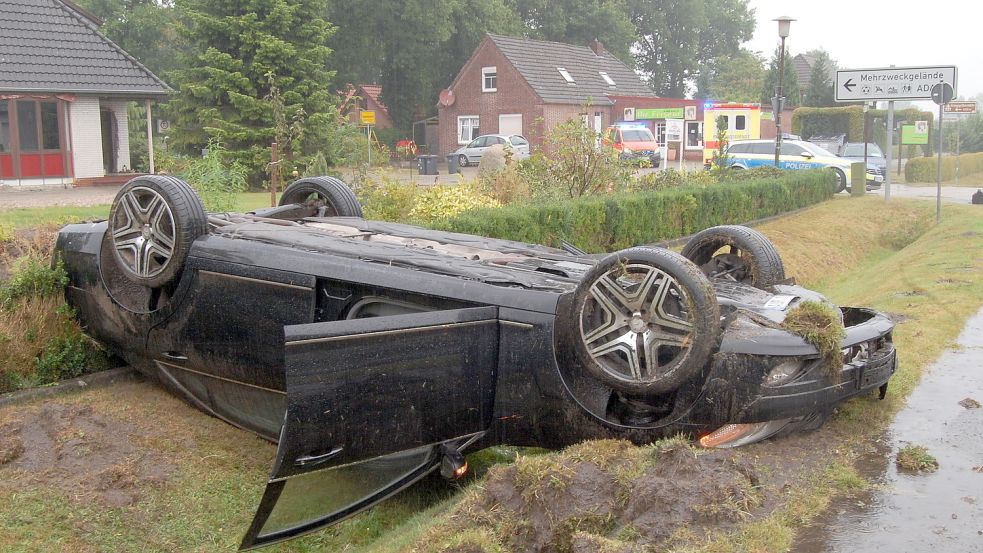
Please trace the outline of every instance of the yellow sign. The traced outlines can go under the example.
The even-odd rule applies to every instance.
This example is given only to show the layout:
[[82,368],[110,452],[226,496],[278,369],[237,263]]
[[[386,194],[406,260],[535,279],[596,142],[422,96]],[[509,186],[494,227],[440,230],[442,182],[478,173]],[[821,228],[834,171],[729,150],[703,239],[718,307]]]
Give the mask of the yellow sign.
[[375,125],[376,122],[375,111],[364,110],[360,112],[361,122],[364,125]]

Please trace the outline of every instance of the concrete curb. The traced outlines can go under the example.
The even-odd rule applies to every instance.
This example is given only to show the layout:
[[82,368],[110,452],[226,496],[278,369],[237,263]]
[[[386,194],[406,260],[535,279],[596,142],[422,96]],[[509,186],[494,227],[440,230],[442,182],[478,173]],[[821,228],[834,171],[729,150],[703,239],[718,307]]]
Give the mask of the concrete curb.
[[131,367],[123,367],[94,373],[73,379],[61,381],[52,385],[15,391],[0,395],[0,408],[10,405],[25,403],[38,399],[59,396],[92,387],[105,387],[122,381],[139,379],[139,374]]

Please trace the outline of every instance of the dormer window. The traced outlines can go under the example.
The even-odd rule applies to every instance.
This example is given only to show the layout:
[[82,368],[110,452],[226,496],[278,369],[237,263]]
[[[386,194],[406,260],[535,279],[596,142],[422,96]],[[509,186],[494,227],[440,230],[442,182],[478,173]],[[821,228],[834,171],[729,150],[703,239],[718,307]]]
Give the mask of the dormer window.
[[489,67],[483,67],[481,71],[482,77],[482,92],[493,92],[497,91],[497,69],[494,65]]
[[616,83],[613,80],[606,72],[600,71],[599,74],[607,84],[611,87],[616,87]]
[[557,70],[568,84],[576,84],[573,77],[571,75],[565,68],[559,67],[558,66]]

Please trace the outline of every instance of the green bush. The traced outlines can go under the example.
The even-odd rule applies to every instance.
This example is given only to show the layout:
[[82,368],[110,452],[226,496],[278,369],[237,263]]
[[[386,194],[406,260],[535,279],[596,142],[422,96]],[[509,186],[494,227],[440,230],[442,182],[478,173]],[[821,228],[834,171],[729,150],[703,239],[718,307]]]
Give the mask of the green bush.
[[42,298],[49,297],[61,292],[68,283],[68,278],[61,259],[53,266],[41,259],[33,257],[26,257],[17,260],[14,264],[11,278],[6,282],[0,284],[0,309],[8,309],[19,299],[33,296],[37,296]]
[[[936,182],[938,167],[938,160],[934,157],[921,157],[908,160],[905,166],[905,178],[907,182]],[[965,176],[983,171],[983,152],[958,155],[960,176]],[[956,175],[956,164],[957,156],[943,156],[942,161],[942,180],[946,181],[954,179]]]
[[188,160],[180,175],[185,180],[194,188],[203,202],[207,211],[216,212],[230,211],[234,210],[237,203],[238,194],[247,190],[247,169],[238,160],[232,159],[228,151],[217,142],[213,141],[209,144],[208,153],[200,159]]
[[834,177],[830,171],[797,171],[784,173],[781,178],[761,179],[707,186],[688,185],[662,190],[577,198],[529,205],[515,205],[470,211],[433,224],[439,229],[558,246],[563,239],[589,252],[602,252],[684,236],[714,225],[739,223],[782,213],[824,201],[833,195]]

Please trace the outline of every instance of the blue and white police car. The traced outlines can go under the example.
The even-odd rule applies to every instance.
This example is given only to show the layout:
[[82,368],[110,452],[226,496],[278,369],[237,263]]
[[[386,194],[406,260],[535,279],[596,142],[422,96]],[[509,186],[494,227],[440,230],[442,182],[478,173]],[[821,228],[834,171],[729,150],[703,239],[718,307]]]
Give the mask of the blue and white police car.
[[[783,140],[779,160],[779,168],[793,170],[824,168],[832,168],[837,176],[837,191],[848,190],[852,160],[841,158],[817,145],[806,141],[798,140]],[[728,166],[733,169],[749,169],[760,166],[774,166],[775,140],[747,140],[731,142],[727,150]],[[884,178],[874,165],[868,163],[866,174],[866,190],[880,188]]]

